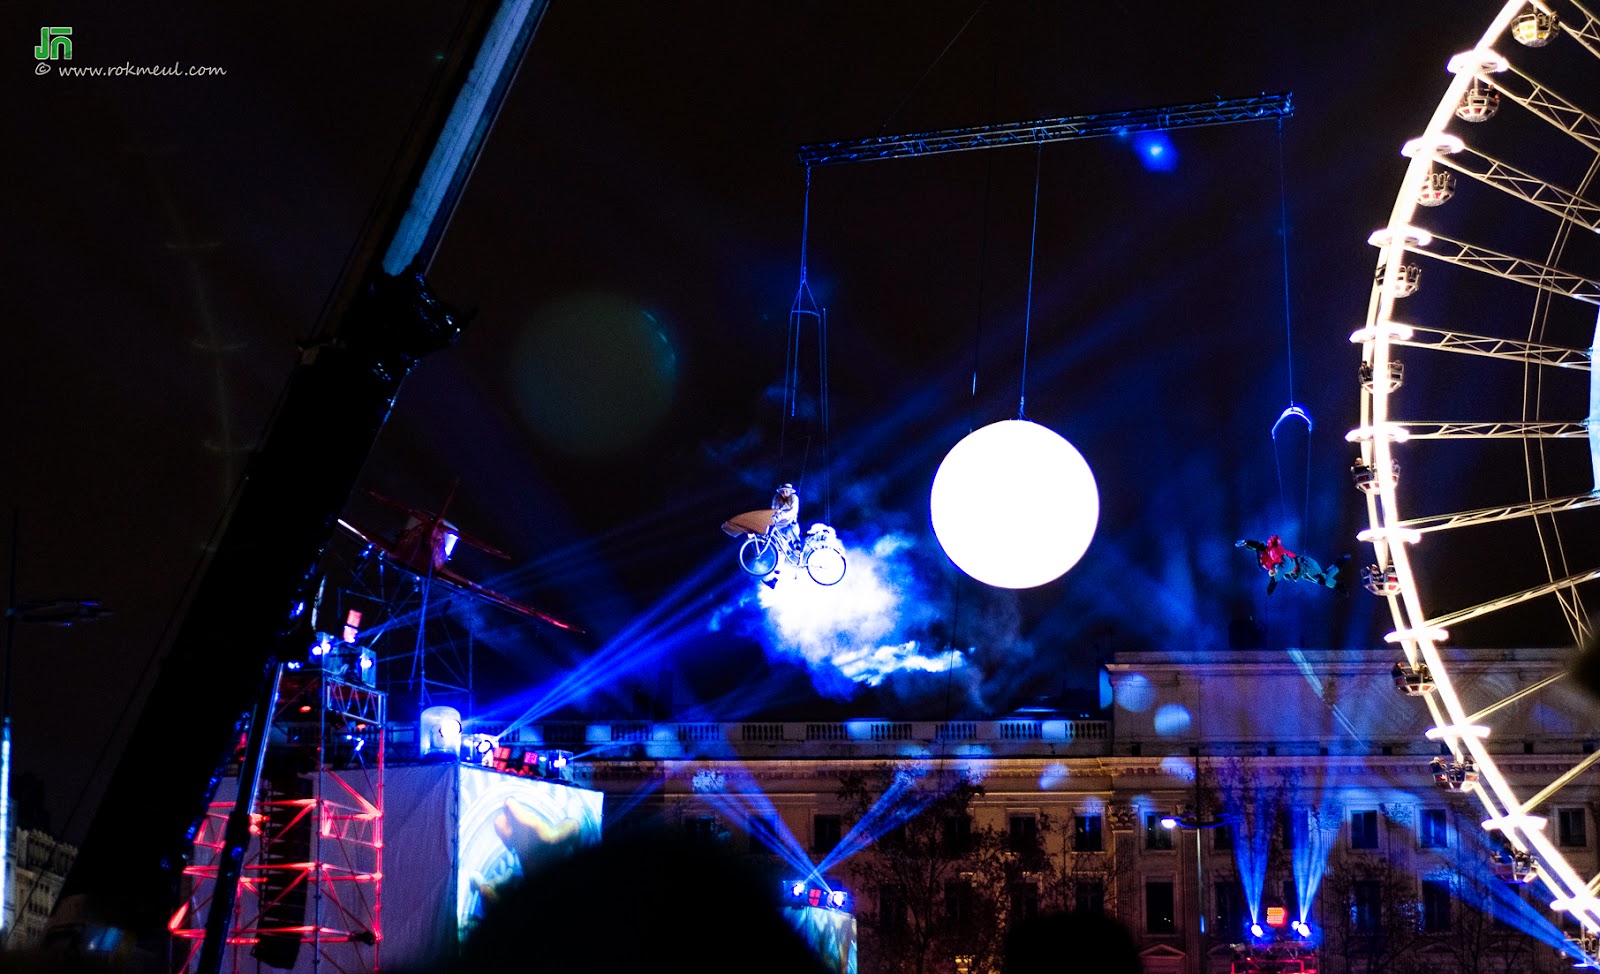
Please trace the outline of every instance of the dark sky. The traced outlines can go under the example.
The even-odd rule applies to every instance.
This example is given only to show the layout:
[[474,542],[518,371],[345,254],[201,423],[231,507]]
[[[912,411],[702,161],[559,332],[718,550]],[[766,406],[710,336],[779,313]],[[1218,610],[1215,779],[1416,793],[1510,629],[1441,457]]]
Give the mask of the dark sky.
[[[1356,548],[1358,496],[1348,485],[1359,354],[1345,339],[1363,320],[1375,256],[1365,237],[1385,222],[1405,163],[1397,150],[1434,108],[1448,55],[1474,43],[1492,7],[1431,0],[1313,4],[744,3],[553,3],[430,274],[437,294],[477,314],[463,343],[424,362],[407,384],[361,483],[426,508],[460,476],[456,523],[513,554],[513,567],[464,555],[461,569],[580,623],[590,634],[575,641],[481,612],[485,699],[530,690],[669,602],[676,612],[639,684],[677,673],[672,713],[738,684],[766,689],[723,712],[999,713],[1026,697],[1094,685],[1094,665],[1115,649],[1224,645],[1231,618],[1264,618],[1273,645],[1367,645],[1380,630],[1373,599],[1284,590],[1267,603],[1261,577],[1232,541],[1273,532],[1323,560]],[[9,4],[6,199],[5,507],[21,510],[20,594],[101,598],[116,614],[91,626],[19,632],[15,707],[19,768],[44,777],[57,830],[83,828],[79,795],[162,636],[245,459],[334,280],[447,41],[459,7],[278,4],[242,13],[206,5]],[[1127,140],[1054,144],[1044,150],[1029,350],[1028,416],[1073,440],[1095,469],[1103,497],[1099,532],[1083,563],[1061,581],[1016,595],[963,582],[928,531],[927,490],[942,454],[972,427],[1016,415],[1036,153],[1026,148],[816,169],[810,198],[809,283],[829,312],[830,449],[780,424],[787,312],[798,280],[804,177],[793,150],[808,142],[1234,97],[1292,91],[1297,113],[1282,126],[1288,237],[1289,328],[1280,230],[1279,129],[1273,122],[1171,132],[1177,168],[1146,172]],[[976,648],[952,698],[944,678],[896,679],[846,700],[816,696],[806,670],[764,649],[721,519],[767,503],[773,484],[805,476],[808,521],[825,497],[847,543],[905,537],[903,637]],[[31,47],[44,25],[71,25],[77,65],[220,65],[222,78],[77,78],[35,74]],[[561,335],[593,336],[621,310],[652,325],[654,359],[569,349]],[[1290,393],[1316,418],[1312,434],[1268,435]],[[358,498],[351,516],[382,517]]]

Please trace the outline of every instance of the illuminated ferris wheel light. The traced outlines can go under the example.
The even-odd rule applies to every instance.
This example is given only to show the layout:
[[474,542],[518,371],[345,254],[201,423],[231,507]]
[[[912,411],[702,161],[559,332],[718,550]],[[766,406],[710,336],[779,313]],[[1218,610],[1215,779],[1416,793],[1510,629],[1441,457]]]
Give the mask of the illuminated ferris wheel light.
[[1345,438],[1347,442],[1362,442],[1383,439],[1396,443],[1407,442],[1410,437],[1410,431],[1404,425],[1392,423],[1384,423],[1354,428],[1347,433]]
[[1442,628],[1434,627],[1394,630],[1385,635],[1385,642],[1392,644],[1417,641],[1440,642],[1448,641],[1449,635],[1448,631]]
[[1547,824],[1547,819],[1541,816],[1519,813],[1486,819],[1480,824],[1485,830],[1496,831],[1510,831],[1514,829],[1530,832],[1543,830]]
[[1414,544],[1419,543],[1422,537],[1421,532],[1415,529],[1394,527],[1381,527],[1367,529],[1358,533],[1357,537],[1358,541],[1366,542],[1381,541],[1391,544],[1395,543]]
[[1429,740],[1437,740],[1455,741],[1467,737],[1482,739],[1489,736],[1490,728],[1482,725],[1448,725],[1428,728],[1424,736]]
[[1432,136],[1425,136],[1410,140],[1403,145],[1401,153],[1405,158],[1413,158],[1425,154],[1432,156],[1441,154],[1450,155],[1458,153],[1465,147],[1465,143],[1459,137],[1448,134],[1439,134]]
[[1500,73],[1509,68],[1509,61],[1491,48],[1481,47],[1473,50],[1459,53],[1451,57],[1447,63],[1447,71],[1453,74]]

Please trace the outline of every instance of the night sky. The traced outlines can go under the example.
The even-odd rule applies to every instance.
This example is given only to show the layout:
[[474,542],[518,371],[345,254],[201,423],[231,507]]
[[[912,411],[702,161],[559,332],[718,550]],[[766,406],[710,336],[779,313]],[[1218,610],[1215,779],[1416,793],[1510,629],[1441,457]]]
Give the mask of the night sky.
[[[621,660],[648,641],[650,658],[573,711],[630,716],[999,715],[1032,698],[1095,693],[1095,666],[1115,650],[1226,647],[1230,620],[1256,616],[1271,646],[1372,646],[1383,630],[1377,600],[1289,585],[1267,600],[1262,575],[1232,541],[1274,533],[1322,561],[1352,551],[1364,515],[1349,479],[1360,353],[1346,339],[1363,321],[1376,254],[1364,241],[1387,217],[1404,165],[1398,149],[1435,107],[1449,54],[1474,44],[1493,7],[1436,0],[1325,4],[725,3],[555,2],[547,14],[429,276],[441,298],[477,313],[462,344],[426,360],[407,383],[360,484],[422,507],[437,505],[460,476],[453,521],[514,556],[510,565],[466,552],[458,568],[588,629],[573,639],[491,610],[468,611],[480,642],[480,700],[526,694],[607,648]],[[273,5],[242,13],[209,5],[8,4],[6,200],[5,508],[21,510],[18,594],[98,598],[116,614],[88,626],[18,632],[15,713],[19,769],[43,777],[56,831],[81,831],[100,780],[90,772],[162,639],[223,507],[447,45],[459,4]],[[805,180],[794,150],[803,143],[1292,91],[1296,113],[1281,126],[1267,122],[1170,132],[1175,168],[1147,170],[1129,139],[1050,144],[1041,155],[1026,415],[1071,439],[1096,470],[1103,510],[1085,560],[1061,581],[1016,594],[964,581],[931,536],[926,495],[939,459],[969,429],[1017,415],[1036,151],[1020,148],[815,169],[810,199],[809,284],[829,315],[829,438],[781,413],[788,314],[798,281]],[[956,674],[893,675],[873,689],[804,666],[775,646],[719,522],[762,506],[779,480],[801,483],[807,522],[827,510],[852,552],[879,548],[884,582],[903,596],[882,640],[970,651]],[[33,73],[38,30],[70,24],[77,65],[220,65],[222,78],[73,78]],[[1317,425],[1269,437],[1292,385]],[[819,393],[814,337],[803,344],[802,403]],[[357,495],[350,516],[389,526],[382,509]],[[1280,203],[1287,207],[1287,316]]]

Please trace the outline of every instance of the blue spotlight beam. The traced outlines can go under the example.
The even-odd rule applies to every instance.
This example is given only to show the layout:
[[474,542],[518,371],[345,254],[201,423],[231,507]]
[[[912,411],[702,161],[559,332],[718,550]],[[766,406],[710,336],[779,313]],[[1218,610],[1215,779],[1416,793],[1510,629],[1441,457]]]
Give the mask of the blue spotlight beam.
[[[702,619],[708,584],[714,575],[725,572],[725,563],[719,559],[709,562],[593,655],[554,684],[521,699],[533,701],[501,733],[505,736],[625,676],[657,661],[677,648],[691,620]],[[518,704],[510,702],[496,709],[504,711]]]
[[817,866],[817,873],[824,873],[873,844],[881,836],[915,817],[945,793],[939,789],[926,790],[918,788],[918,779],[907,773],[901,773],[868,810],[851,828]]
[[1204,127],[1284,118],[1293,114],[1292,94],[1281,93],[1121,111],[1046,119],[804,145],[797,150],[798,160],[807,168],[848,163],[1104,137],[1188,127]]

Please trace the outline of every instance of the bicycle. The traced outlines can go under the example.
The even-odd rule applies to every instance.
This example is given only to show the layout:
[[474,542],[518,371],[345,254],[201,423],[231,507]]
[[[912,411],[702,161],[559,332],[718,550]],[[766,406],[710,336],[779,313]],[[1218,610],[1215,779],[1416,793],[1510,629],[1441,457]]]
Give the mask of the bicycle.
[[797,569],[804,569],[811,579],[821,586],[832,586],[841,581],[848,569],[844,551],[831,527],[819,523],[812,526],[801,543],[797,544],[794,534],[784,531],[747,534],[739,549],[739,565],[748,574],[764,578],[773,574],[782,563]]

